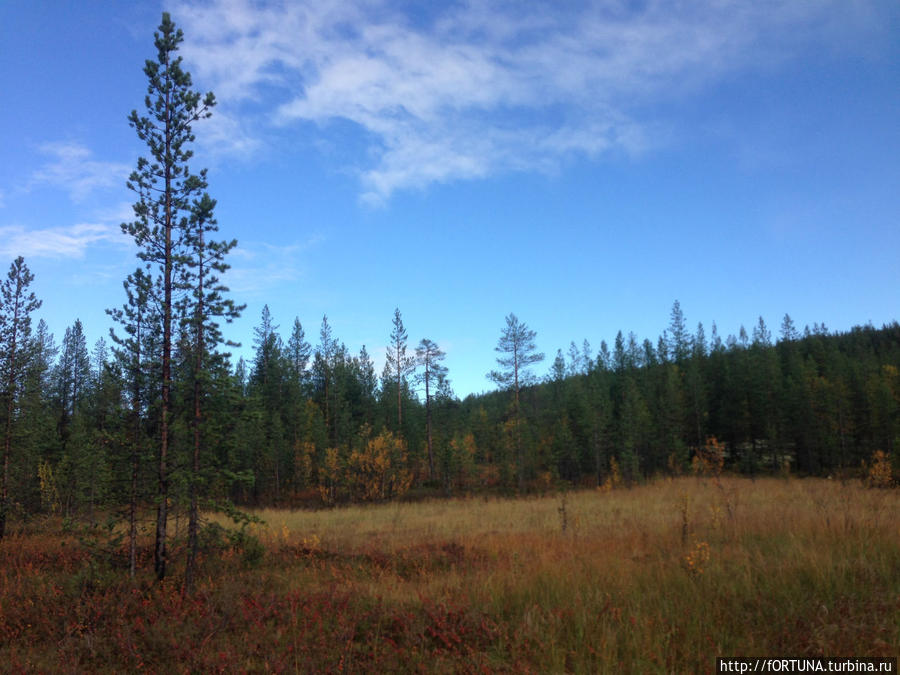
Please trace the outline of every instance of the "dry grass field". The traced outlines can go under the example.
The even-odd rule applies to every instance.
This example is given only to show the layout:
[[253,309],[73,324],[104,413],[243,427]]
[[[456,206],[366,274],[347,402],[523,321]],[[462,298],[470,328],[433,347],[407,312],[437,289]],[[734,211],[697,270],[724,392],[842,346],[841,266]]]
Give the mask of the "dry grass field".
[[520,499],[465,499],[339,508],[319,511],[260,511],[264,524],[251,525],[243,541],[208,551],[196,593],[185,598],[177,573],[162,585],[141,574],[134,580],[65,535],[30,530],[0,542],[0,669],[5,671],[308,672],[715,672],[715,656],[897,656],[900,643],[900,490],[865,489],[860,483],[809,479],[680,478],[627,489],[583,491]]

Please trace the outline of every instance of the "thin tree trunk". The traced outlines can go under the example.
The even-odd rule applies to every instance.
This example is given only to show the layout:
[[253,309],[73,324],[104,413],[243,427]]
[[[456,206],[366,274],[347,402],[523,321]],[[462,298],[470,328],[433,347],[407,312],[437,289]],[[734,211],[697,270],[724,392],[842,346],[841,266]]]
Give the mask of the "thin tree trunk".
[[329,393],[328,384],[330,376],[329,371],[329,367],[326,361],[324,368],[324,382],[325,426],[326,432],[333,441],[334,437],[330,426],[329,405]]
[[11,450],[12,422],[13,407],[12,384],[10,384],[8,391],[7,419],[5,424],[2,485],[0,485],[0,540],[4,539],[5,533],[9,499],[8,487],[9,481],[9,461]]
[[519,367],[519,358],[517,346],[514,346],[513,356],[514,360],[513,366],[514,370],[514,438],[518,468],[518,487],[520,492],[524,492],[525,482],[524,452],[521,446],[519,428],[520,406],[520,393],[518,373]]
[[136,348],[132,397],[133,419],[133,439],[131,455],[131,480],[129,502],[129,573],[131,578],[135,578],[136,568],[137,530],[137,493],[141,438],[140,382],[142,335],[142,313],[139,308],[134,341]]
[[197,304],[195,317],[197,334],[195,349],[194,395],[193,444],[192,469],[189,483],[190,505],[188,532],[188,555],[185,579],[185,591],[188,595],[193,591],[198,544],[199,517],[198,498],[198,485],[200,470],[201,432],[202,415],[201,404],[201,375],[204,362],[204,280],[203,257],[203,233],[202,224],[199,234],[198,287]]
[[402,394],[401,385],[402,375],[401,352],[398,344],[397,351],[397,365],[398,405],[398,435],[402,434]]
[[[158,467],[158,500],[155,551],[155,569],[158,580],[163,580],[166,574],[167,554],[168,480],[167,454],[168,452],[169,430],[171,359],[172,287],[173,261],[172,224],[173,220],[172,203],[171,167],[167,165],[165,171],[165,223],[163,330],[161,413],[161,437]],[[173,131],[170,127],[171,109],[171,94],[167,90],[166,97],[167,121],[165,134],[166,140],[165,157],[171,157],[171,137]],[[168,76],[165,83],[169,84]]]
[[170,311],[171,291],[170,284],[166,283],[166,290],[163,358],[163,374],[161,420],[161,438],[158,462],[158,500],[155,551],[155,569],[158,580],[163,580],[166,574],[167,552],[168,480],[167,458],[169,435],[169,422],[168,417],[170,402],[170,343],[171,339],[170,330]]
[[[194,378],[194,394],[195,400],[194,405],[193,434],[194,438],[191,477],[189,482],[190,504],[188,532],[188,554],[185,577],[185,591],[188,595],[193,591],[196,561],[198,550],[199,511],[198,504],[197,483],[200,469],[201,423],[200,389],[199,370]],[[201,358],[198,354],[197,366],[199,369]]]
[[427,445],[429,465],[429,479],[434,482],[435,476],[434,457],[433,453],[432,430],[432,420],[431,399],[429,389],[429,374],[428,364],[426,363],[425,377],[426,397],[426,419]]
[[95,516],[95,496],[96,474],[96,467],[95,460],[92,460],[91,465],[91,476],[89,494],[89,521],[92,527],[96,525]]
[[14,407],[17,348],[17,330],[19,318],[19,306],[17,297],[12,319],[12,326],[11,345],[8,362],[10,371],[7,383],[7,412],[5,425],[3,459],[3,469],[2,484],[0,484],[0,541],[4,538],[6,531],[6,525],[9,506],[9,469],[12,441],[12,423]]
[[131,483],[129,503],[129,573],[131,578],[135,578],[136,568],[137,513],[137,489],[138,467],[138,459],[139,453],[137,445],[137,435],[131,454]]

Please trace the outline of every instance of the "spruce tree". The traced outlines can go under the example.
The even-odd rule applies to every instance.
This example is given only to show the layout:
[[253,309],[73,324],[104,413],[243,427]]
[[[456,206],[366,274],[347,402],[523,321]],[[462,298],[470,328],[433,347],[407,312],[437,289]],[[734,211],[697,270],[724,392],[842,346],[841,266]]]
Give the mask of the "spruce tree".
[[312,351],[311,346],[306,340],[305,333],[299,318],[295,318],[290,337],[287,344],[287,354],[291,375],[295,385],[301,394],[305,394],[306,383],[308,376],[307,371]]
[[338,347],[337,339],[333,338],[333,333],[326,314],[322,316],[319,339],[319,343],[314,354],[313,369],[314,388],[320,399],[326,428],[329,440],[333,443],[335,438],[333,421],[334,413],[334,406],[332,400],[334,389],[334,368]]
[[7,277],[0,286],[0,384],[3,388],[0,392],[3,405],[0,414],[4,414],[2,483],[0,481],[0,541],[4,537],[10,502],[9,488],[10,464],[13,447],[14,424],[19,400],[32,351],[32,344],[30,340],[31,324],[31,314],[42,305],[29,288],[34,278],[20,255],[11,265]]
[[152,292],[153,280],[139,267],[123,284],[128,299],[123,307],[106,311],[127,333],[123,338],[110,329],[110,334],[114,343],[113,352],[123,377],[130,401],[129,422],[128,462],[130,473],[127,509],[130,577],[134,577],[136,572],[139,492],[139,477],[145,444],[144,440],[145,410],[149,402],[147,388],[148,374],[157,370],[153,365],[153,334],[158,326],[159,316],[149,302]]
[[407,332],[404,326],[399,308],[396,308],[392,322],[393,326],[390,338],[390,343],[386,351],[386,365],[397,387],[397,401],[398,405],[397,414],[397,433],[402,435],[402,400],[404,392],[408,388],[407,379],[413,372],[415,368],[415,358],[407,355]]
[[253,487],[257,498],[261,489],[271,484],[275,489],[275,500],[280,499],[283,472],[281,467],[286,465],[286,446],[284,424],[286,410],[285,399],[288,365],[284,356],[283,343],[277,332],[279,326],[274,323],[267,304],[262,311],[260,324],[254,330],[254,344],[256,348],[253,367],[249,381],[249,390],[252,404],[255,410],[257,444],[259,448],[256,455],[259,459],[256,470],[257,480]]
[[671,312],[671,318],[669,330],[670,336],[670,341],[668,346],[668,350],[674,361],[681,367],[690,355],[691,351],[691,337],[686,325],[686,321],[678,300],[676,300],[673,305]]

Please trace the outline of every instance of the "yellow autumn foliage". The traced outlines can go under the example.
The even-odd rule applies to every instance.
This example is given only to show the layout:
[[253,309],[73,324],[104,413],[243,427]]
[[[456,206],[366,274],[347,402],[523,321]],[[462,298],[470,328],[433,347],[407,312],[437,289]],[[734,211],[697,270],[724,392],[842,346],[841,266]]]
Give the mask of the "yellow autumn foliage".
[[325,452],[325,460],[323,465],[319,472],[319,490],[323,501],[327,504],[332,505],[336,503],[338,495],[338,489],[342,482],[344,472],[341,464],[339,452],[338,448],[327,448]]
[[712,476],[718,478],[721,474],[724,464],[725,446],[717,440],[715,436],[711,436],[706,439],[705,447],[696,449],[692,462],[692,469],[695,474],[699,476]]
[[362,448],[351,453],[347,465],[347,476],[352,498],[367,501],[379,501],[401,496],[408,491],[412,483],[412,473],[409,469],[406,442],[385,430],[378,435],[367,440]]
[[894,484],[892,467],[889,455],[882,450],[878,450],[873,455],[871,464],[866,467],[864,462],[864,468],[867,468],[866,475],[866,482],[869,487],[884,488],[890,487]]

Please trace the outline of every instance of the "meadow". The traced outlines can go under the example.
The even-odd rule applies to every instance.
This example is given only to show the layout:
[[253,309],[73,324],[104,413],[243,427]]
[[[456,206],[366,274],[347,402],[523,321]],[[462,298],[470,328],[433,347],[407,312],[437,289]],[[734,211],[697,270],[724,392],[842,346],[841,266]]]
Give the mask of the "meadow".
[[132,580],[120,555],[108,558],[86,547],[52,520],[33,524],[0,542],[0,667],[3,671],[104,672],[715,672],[715,656],[897,656],[900,643],[900,489],[868,489],[859,482],[816,479],[682,477],[629,488],[575,491],[512,499],[476,497],[302,511],[265,510],[254,513],[265,522],[250,524],[239,538],[208,537],[196,591],[184,596],[178,571],[161,584],[151,579],[150,541],[143,551],[143,570]]

